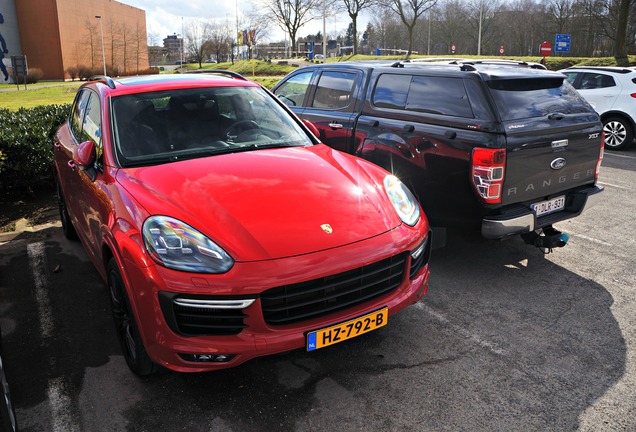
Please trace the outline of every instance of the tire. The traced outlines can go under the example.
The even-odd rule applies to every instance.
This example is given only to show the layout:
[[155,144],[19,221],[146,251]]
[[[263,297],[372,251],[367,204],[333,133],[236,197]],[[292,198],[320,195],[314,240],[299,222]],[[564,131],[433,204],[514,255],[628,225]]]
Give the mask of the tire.
[[111,259],[108,264],[108,286],[111,299],[111,305],[114,323],[118,338],[126,361],[128,366],[132,372],[139,376],[145,376],[150,375],[158,371],[158,367],[152,361],[148,355],[142,341],[138,328],[137,320],[133,313],[124,283],[118,266],[115,260]]
[[59,180],[56,175],[56,193],[58,202],[58,206],[60,218],[62,225],[62,229],[65,237],[70,240],[78,240],[78,235],[70,219],[65,199],[62,192],[61,187]]
[[603,129],[605,133],[605,138],[604,145],[606,149],[615,150],[621,150],[625,149],[631,145],[634,138],[634,132],[630,123],[624,118],[616,116],[612,116],[605,119],[603,123]]

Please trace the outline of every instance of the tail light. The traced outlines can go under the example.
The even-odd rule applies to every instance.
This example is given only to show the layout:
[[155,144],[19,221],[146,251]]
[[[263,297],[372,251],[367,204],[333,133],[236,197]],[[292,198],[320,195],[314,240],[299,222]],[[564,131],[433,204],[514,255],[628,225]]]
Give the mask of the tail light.
[[595,177],[595,181],[597,181],[599,177],[600,167],[601,167],[601,163],[604,157],[604,139],[605,133],[603,132],[601,133],[600,148],[599,157],[596,166]]
[[475,148],[472,154],[472,177],[474,186],[478,194],[485,203],[490,204],[497,204],[501,202],[501,198],[505,172],[506,154],[506,149]]

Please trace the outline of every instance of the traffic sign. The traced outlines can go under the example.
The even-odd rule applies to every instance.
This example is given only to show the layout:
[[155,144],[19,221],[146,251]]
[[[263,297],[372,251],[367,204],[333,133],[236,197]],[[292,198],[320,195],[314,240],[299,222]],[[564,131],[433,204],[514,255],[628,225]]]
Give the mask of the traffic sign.
[[555,52],[570,52],[571,36],[570,34],[556,34],[555,39]]
[[499,49],[499,54],[504,54],[505,51],[504,46],[501,46]]
[[552,50],[552,46],[549,42],[545,41],[540,45],[540,49],[541,55],[545,57],[550,55]]
[[455,53],[456,49],[456,45],[454,44],[451,45],[451,50],[453,54]]

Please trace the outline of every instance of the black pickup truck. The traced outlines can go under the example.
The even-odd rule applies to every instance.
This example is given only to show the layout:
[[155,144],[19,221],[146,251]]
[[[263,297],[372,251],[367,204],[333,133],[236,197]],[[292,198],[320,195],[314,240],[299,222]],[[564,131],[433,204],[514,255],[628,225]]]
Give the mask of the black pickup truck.
[[568,83],[564,75],[532,67],[523,63],[498,64],[478,63],[421,63],[408,62],[355,62],[329,63],[301,68],[288,75],[272,91],[300,117],[314,125],[322,142],[336,149],[362,157],[383,167],[400,177],[418,197],[432,225],[442,228],[439,233],[450,227],[477,230],[486,238],[497,239],[521,233],[528,243],[547,248],[565,245],[564,237],[551,224],[579,215],[603,189],[596,184],[603,153],[602,124],[594,110]]

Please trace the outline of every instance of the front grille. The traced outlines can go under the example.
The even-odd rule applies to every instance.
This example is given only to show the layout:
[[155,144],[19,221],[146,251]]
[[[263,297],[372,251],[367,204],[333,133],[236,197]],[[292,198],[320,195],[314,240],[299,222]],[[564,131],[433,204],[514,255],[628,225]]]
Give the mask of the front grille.
[[239,333],[248,326],[243,322],[247,315],[243,313],[243,309],[214,308],[199,306],[184,306],[176,303],[180,298],[193,299],[206,299],[206,297],[200,296],[181,296],[177,297],[171,293],[160,292],[159,298],[162,310],[166,321],[168,325],[175,333],[187,336],[220,335],[234,335]]
[[283,325],[318,317],[354,306],[387,293],[397,288],[403,280],[408,254],[404,253],[381,261],[339,274],[301,283],[278,287],[268,290],[261,294],[261,300],[264,318],[268,325]]

